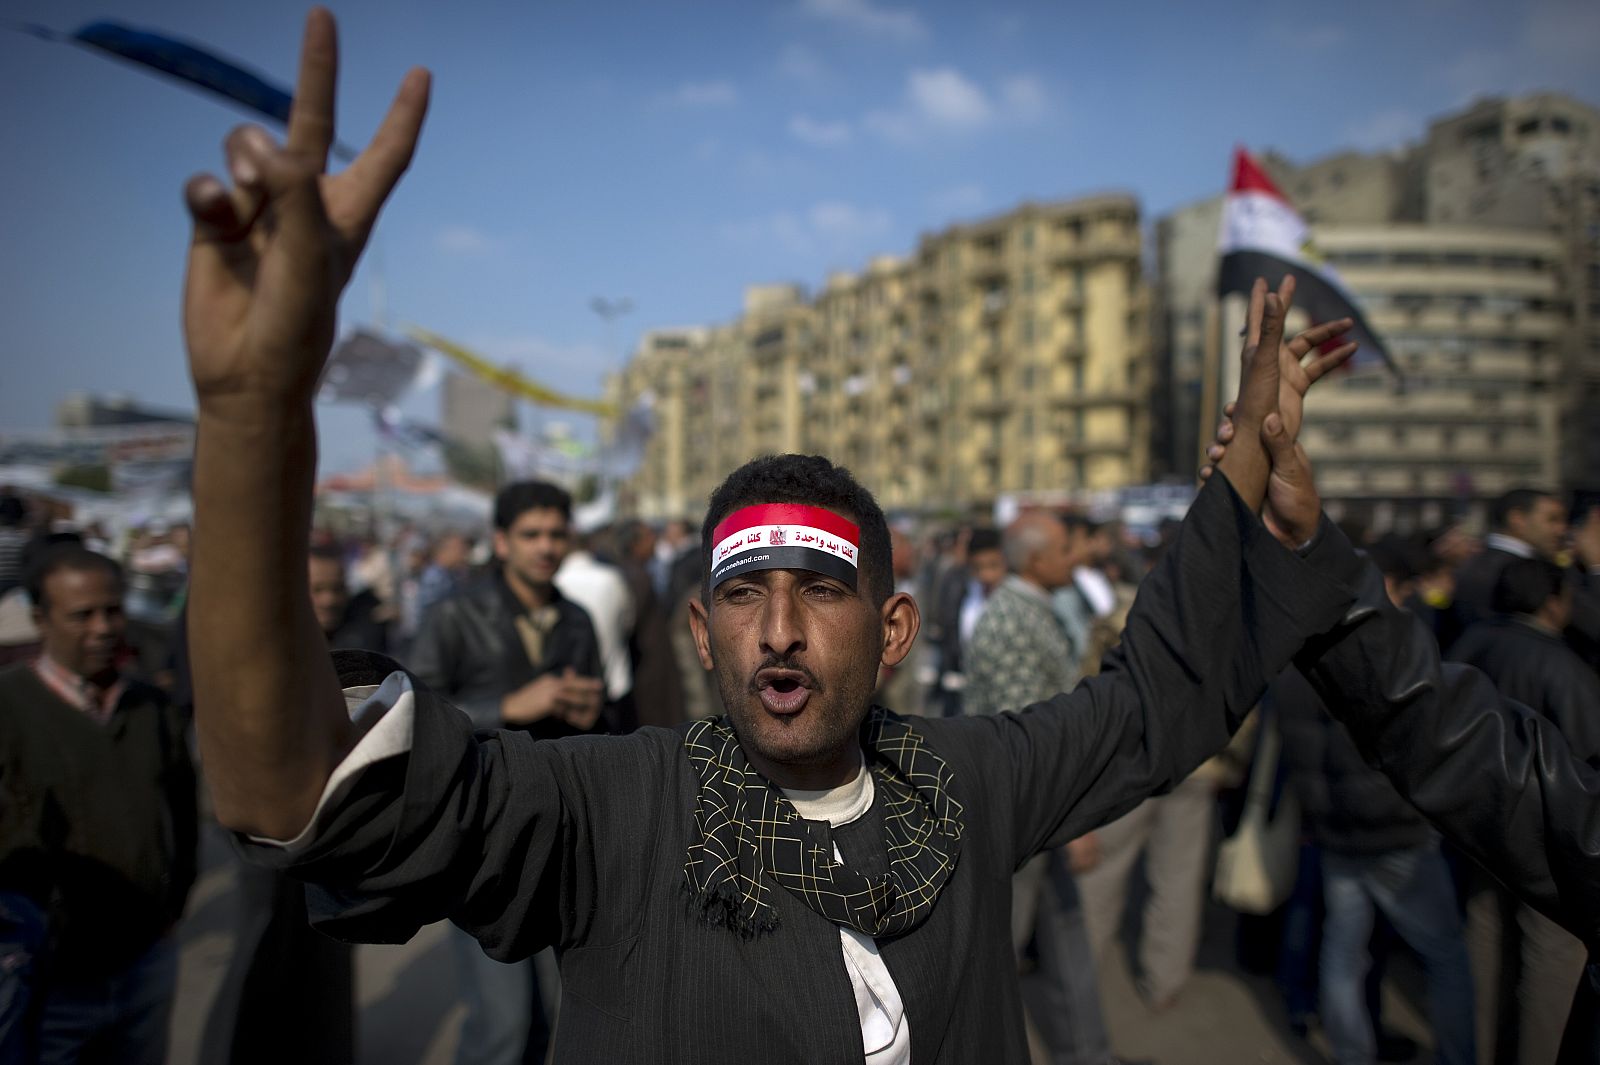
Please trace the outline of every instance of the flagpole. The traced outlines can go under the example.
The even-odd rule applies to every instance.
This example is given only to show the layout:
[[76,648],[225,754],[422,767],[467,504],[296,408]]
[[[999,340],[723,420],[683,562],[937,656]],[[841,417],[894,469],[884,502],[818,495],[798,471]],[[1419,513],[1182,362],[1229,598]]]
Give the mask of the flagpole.
[[1221,409],[1219,400],[1220,384],[1220,356],[1222,345],[1223,316],[1221,312],[1221,297],[1216,297],[1207,304],[1203,354],[1201,414],[1198,430],[1198,451],[1201,457],[1200,464],[1204,465],[1206,450],[1211,441],[1214,425],[1220,416]]

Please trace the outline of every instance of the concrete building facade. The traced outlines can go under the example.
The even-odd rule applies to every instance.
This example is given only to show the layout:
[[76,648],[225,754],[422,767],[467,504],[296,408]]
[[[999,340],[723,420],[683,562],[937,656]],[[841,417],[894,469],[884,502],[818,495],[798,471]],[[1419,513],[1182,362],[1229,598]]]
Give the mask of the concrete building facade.
[[792,285],[752,288],[739,319],[713,328],[649,334],[609,390],[622,410],[647,395],[656,412],[656,435],[629,490],[633,510],[649,518],[696,515],[718,480],[738,464],[760,454],[789,451],[819,452],[850,468],[890,510],[960,510],[989,504],[1002,493],[1089,491],[1143,482],[1149,471],[1149,290],[1142,276],[1139,209],[1130,195],[1108,195],[1050,204],[1025,204],[1003,215],[926,236],[910,256],[874,258],[860,273],[832,275],[810,299]]

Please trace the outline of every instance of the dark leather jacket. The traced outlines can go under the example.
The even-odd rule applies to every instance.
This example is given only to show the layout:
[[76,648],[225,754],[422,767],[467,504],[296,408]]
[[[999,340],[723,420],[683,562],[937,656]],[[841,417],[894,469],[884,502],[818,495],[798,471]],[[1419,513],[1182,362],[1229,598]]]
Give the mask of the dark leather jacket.
[[[529,663],[513,619],[522,609],[497,569],[481,575],[430,608],[411,647],[407,665],[411,673],[467,714],[477,728],[511,727],[501,720],[500,708],[503,697],[545,673],[572,667],[580,676],[601,677],[598,642],[589,617],[583,609],[552,590],[559,619],[545,640],[543,662]],[[543,738],[578,734],[563,721],[545,720],[527,728]],[[604,717],[594,731],[608,731]]]
[[1312,554],[1328,551],[1361,594],[1340,627],[1308,644],[1297,661],[1331,710],[1344,722],[1368,762],[1386,772],[1401,793],[1462,850],[1523,900],[1586,942],[1590,960],[1570,1012],[1560,1059],[1562,1065],[1600,1062],[1600,766],[1579,756],[1554,722],[1501,695],[1484,674],[1465,666],[1441,663],[1435,642],[1416,618],[1389,605],[1378,570],[1351,554],[1343,535],[1326,522]]

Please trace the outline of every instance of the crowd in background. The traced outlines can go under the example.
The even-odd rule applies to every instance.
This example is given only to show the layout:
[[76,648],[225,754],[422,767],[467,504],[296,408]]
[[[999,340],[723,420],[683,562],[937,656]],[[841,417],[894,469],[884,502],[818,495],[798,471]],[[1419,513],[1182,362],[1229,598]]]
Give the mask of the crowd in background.
[[[1237,828],[1248,794],[1272,795],[1270,818],[1293,816],[1294,877],[1269,911],[1239,921],[1239,964],[1276,977],[1290,1024],[1303,1036],[1319,1025],[1337,1061],[1403,1060],[1417,1049],[1385,1029],[1378,992],[1388,957],[1403,945],[1421,962],[1436,1060],[1448,1064],[1552,1061],[1585,954],[1579,941],[1510,896],[1447,847],[1379,772],[1372,770],[1293,669],[1281,676],[1233,744],[1178,787],[1016,873],[1013,934],[1019,965],[1038,971],[1048,1005],[1030,1020],[1059,1061],[1114,1062],[1094,969],[1120,942],[1128,898],[1143,899],[1131,966],[1150,1009],[1171,1008],[1193,973],[1219,834]],[[571,500],[555,486],[526,483],[502,490],[488,529],[427,529],[408,523],[382,536],[313,531],[309,576],[313,610],[332,648],[389,654],[485,726],[523,727],[551,736],[671,725],[720,713],[720,696],[699,659],[687,617],[705,576],[700,531],[686,520],[573,528]],[[1030,704],[1094,675],[1116,642],[1140,582],[1175,534],[1175,523],[1142,540],[1078,514],[1035,509],[1001,527],[908,519],[893,526],[895,587],[917,598],[923,632],[909,660],[882,671],[878,701],[906,715],[990,714]],[[1600,602],[1593,585],[1600,560],[1600,516],[1570,514],[1562,500],[1534,490],[1502,497],[1482,542],[1455,525],[1408,538],[1346,529],[1380,567],[1391,595],[1435,635],[1444,654],[1482,669],[1507,693],[1553,719],[1590,765],[1600,760]],[[23,673],[58,670],[86,705],[117,713],[129,694],[188,713],[183,611],[192,532],[186,524],[148,524],[113,535],[8,492],[0,496],[0,665],[0,697],[15,698]],[[309,931],[304,890],[270,870],[241,870],[237,958],[222,986],[207,1035],[207,1061],[273,1060],[275,1018],[291,1007],[321,1033],[307,1061],[353,1061],[355,1035],[350,950]],[[467,1010],[458,1062],[542,1061],[559,1000],[552,959],[502,966],[459,934],[454,957]],[[58,589],[94,569],[100,557],[122,609],[98,637],[112,664],[74,661]],[[43,948],[16,893],[17,828],[0,846],[0,921],[12,959]],[[162,885],[181,909],[194,864],[192,831],[161,841],[189,879]],[[23,1006],[0,995],[0,1024]],[[1141,868],[1145,891],[1128,889]]]

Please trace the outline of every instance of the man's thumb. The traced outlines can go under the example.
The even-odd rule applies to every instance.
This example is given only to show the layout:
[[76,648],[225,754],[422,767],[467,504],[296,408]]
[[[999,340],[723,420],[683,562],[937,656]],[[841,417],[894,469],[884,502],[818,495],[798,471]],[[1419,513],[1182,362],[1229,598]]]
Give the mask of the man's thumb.
[[1294,441],[1290,438],[1280,415],[1275,412],[1266,416],[1261,426],[1261,439],[1270,456],[1274,467],[1286,466],[1292,463],[1294,455]]

